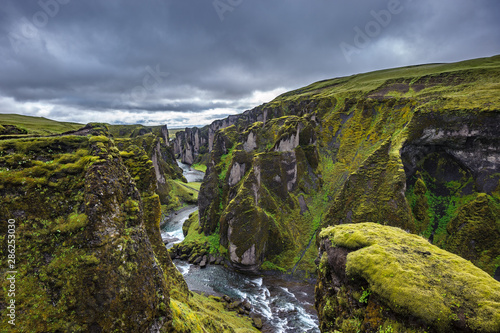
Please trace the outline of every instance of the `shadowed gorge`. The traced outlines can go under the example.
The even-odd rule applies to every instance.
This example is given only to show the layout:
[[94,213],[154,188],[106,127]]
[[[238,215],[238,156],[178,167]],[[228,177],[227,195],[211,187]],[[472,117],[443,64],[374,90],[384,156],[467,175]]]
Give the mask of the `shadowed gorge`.
[[[114,127],[101,124],[89,124],[80,130],[56,136],[0,140],[0,167],[1,215],[15,220],[17,240],[16,307],[17,325],[13,328],[6,320],[1,323],[2,330],[21,332],[33,331],[38,332],[191,332],[196,329],[211,332],[239,331],[244,332],[254,331],[248,318],[239,318],[225,310],[220,303],[190,292],[182,276],[174,266],[162,241],[159,228],[162,214],[184,205],[183,198],[175,195],[170,184],[185,181],[165,140],[166,128],[138,131],[133,127],[122,127],[117,134]],[[5,279],[1,282],[5,292],[1,293],[0,306],[4,314],[8,312],[7,292],[9,281]],[[2,258],[8,258],[7,245],[8,238],[5,233],[2,237]],[[7,220],[2,220],[2,227],[7,229]],[[112,132],[120,136],[113,138]]]

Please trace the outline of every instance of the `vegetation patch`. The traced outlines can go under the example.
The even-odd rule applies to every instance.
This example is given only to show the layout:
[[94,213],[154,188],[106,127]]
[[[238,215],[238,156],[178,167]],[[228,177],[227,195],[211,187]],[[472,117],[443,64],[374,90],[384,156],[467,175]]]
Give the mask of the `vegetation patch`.
[[182,302],[172,299],[170,304],[173,316],[172,328],[172,332],[186,333],[190,332],[225,333],[233,332],[238,333],[249,333],[260,332],[252,326],[251,318],[238,316],[236,313],[225,310],[223,304],[212,298],[194,293],[187,302]]
[[192,168],[199,171],[206,172],[207,168],[208,167],[204,164],[200,163],[196,163],[196,164],[191,165],[191,169]]

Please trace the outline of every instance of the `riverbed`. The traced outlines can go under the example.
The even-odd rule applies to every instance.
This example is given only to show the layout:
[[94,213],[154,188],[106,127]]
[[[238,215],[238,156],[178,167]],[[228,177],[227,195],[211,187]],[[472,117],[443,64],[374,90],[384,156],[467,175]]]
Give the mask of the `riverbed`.
[[[220,265],[210,265],[202,269],[198,266],[192,265],[185,261],[174,260],[174,264],[183,275],[190,289],[197,292],[218,296],[227,295],[236,299],[246,299],[252,304],[254,311],[262,316],[264,324],[262,332],[285,333],[319,333],[318,320],[314,305],[314,285],[305,282],[288,280],[279,277],[261,276],[254,276],[238,273]],[[183,240],[182,225],[189,215],[197,210],[197,206],[190,206],[171,216],[161,231],[163,238],[177,239],[167,245],[168,248]],[[179,166],[183,169],[187,181],[202,181],[204,173],[191,169],[188,165],[178,162]]]

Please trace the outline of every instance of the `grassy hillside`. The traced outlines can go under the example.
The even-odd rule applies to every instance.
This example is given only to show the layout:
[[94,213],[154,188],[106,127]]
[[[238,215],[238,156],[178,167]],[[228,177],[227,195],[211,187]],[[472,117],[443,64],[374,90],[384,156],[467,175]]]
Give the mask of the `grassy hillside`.
[[[288,101],[295,101],[306,97],[310,98],[333,97],[337,99],[344,97],[350,98],[360,96],[368,98],[376,98],[384,96],[399,98],[426,98],[439,95],[443,98],[454,98],[453,104],[443,103],[441,106],[447,109],[454,105],[463,108],[474,106],[486,107],[482,110],[493,110],[500,100],[500,83],[499,79],[500,73],[500,54],[494,57],[475,59],[456,63],[444,64],[432,64],[389,69],[317,82],[305,87],[284,94],[276,98],[270,105],[277,104]],[[426,102],[419,107],[428,106]],[[488,104],[493,108],[487,108]]]
[[83,124],[63,122],[59,122],[41,117],[35,117],[12,114],[0,114],[0,136],[7,135],[45,135],[60,134],[69,131],[76,130],[84,126]]

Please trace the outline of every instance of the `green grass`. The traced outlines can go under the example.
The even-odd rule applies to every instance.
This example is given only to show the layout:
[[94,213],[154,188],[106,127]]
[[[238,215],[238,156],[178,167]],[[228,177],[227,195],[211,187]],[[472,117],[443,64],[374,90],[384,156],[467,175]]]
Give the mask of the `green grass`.
[[181,183],[185,186],[196,191],[200,191],[200,189],[202,182],[190,182],[188,183]]
[[429,64],[388,69],[353,75],[352,76],[332,79],[317,82],[305,87],[284,94],[279,97],[287,97],[299,94],[310,93],[320,90],[326,89],[335,90],[339,92],[343,91],[358,90],[370,90],[380,82],[392,79],[410,78],[414,79],[430,75],[455,72],[455,71],[476,70],[484,69],[487,70],[498,70],[500,59],[499,55],[487,58],[482,58],[453,63]]
[[212,234],[207,237],[201,230],[199,224],[199,215],[196,211],[189,219],[189,228],[186,236],[182,243],[185,244],[193,243],[202,244],[208,243],[210,253],[226,253],[225,249],[220,245],[220,237],[218,232]]
[[60,122],[48,119],[41,117],[36,117],[26,116],[14,114],[0,114],[0,125],[14,125],[21,129],[26,130],[28,135],[45,135],[60,134],[69,131],[76,130],[84,126],[83,124],[64,122]]
[[195,190],[197,185],[193,185],[189,186],[190,183],[186,184],[181,181],[177,180],[167,180],[172,187],[171,197],[178,197],[182,201],[188,203],[196,203],[198,199],[198,191],[200,190]]
[[[488,111],[488,105],[497,105],[500,100],[499,90],[500,68],[500,55],[491,57],[476,59],[454,63],[440,64],[430,64],[382,70],[316,82],[308,86],[280,95],[268,105],[275,106],[283,103],[310,98],[333,97],[338,100],[343,98],[366,97],[375,92],[379,92],[382,87],[386,89],[385,95],[400,98],[425,98],[429,100],[419,106],[429,107],[433,105],[443,109],[455,109],[459,106],[463,109],[473,109],[479,106]],[[407,85],[408,91],[402,92],[393,84],[400,83]],[[426,84],[425,89],[420,90],[420,84]],[[487,70],[488,75],[484,75]]]
[[224,309],[223,303],[216,300],[217,298],[205,296],[193,293],[193,296],[186,302],[181,302],[171,298],[170,305],[173,317],[173,328],[175,332],[204,332],[223,333],[228,332],[245,333],[260,332],[252,326],[250,318],[241,316],[234,312],[230,312]]
[[207,166],[203,164],[199,163],[191,165],[191,169],[192,168],[199,171],[206,172],[207,168]]

